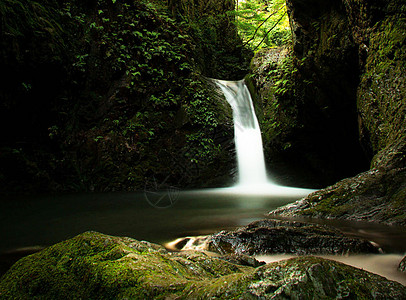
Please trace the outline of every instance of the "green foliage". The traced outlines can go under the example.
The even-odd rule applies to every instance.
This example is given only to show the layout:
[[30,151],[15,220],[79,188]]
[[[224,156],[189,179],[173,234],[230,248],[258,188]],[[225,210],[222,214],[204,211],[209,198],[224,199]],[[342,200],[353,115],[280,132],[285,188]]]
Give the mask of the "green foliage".
[[250,0],[248,1],[240,1],[238,4],[238,8],[235,13],[236,24],[238,28],[239,33],[243,39],[244,43],[249,45],[251,49],[256,50],[265,47],[272,47],[285,45],[291,41],[291,32],[288,17],[286,11],[286,1],[282,0],[274,0],[270,1],[258,0]]
[[[399,144],[403,137],[405,129],[404,114],[406,107],[405,103],[406,91],[405,87],[406,83],[404,72],[406,65],[406,51],[405,18],[389,17],[383,21],[376,24],[370,36],[370,41],[366,63],[365,72],[361,78],[361,82],[358,100],[358,108],[363,120],[363,126],[371,133],[369,136],[369,142],[374,154],[386,148],[391,144]],[[374,159],[372,163],[375,164],[379,161]]]
[[203,164],[213,160],[216,156],[220,154],[221,150],[221,145],[216,144],[207,132],[196,132],[186,136],[187,143],[191,146],[189,151],[185,153],[186,157],[193,163],[199,164]]
[[294,87],[293,85],[295,81],[291,79],[294,77],[298,70],[295,64],[295,59],[291,56],[286,56],[278,66],[278,69],[269,71],[269,78],[273,80],[274,84],[273,86],[275,95],[282,96],[290,92],[294,92]]
[[192,38],[195,45],[195,67],[207,77],[229,79],[240,79],[248,73],[249,66],[249,62],[252,56],[251,52],[242,46],[242,42],[236,31],[236,27],[233,22],[234,18],[233,12],[235,9],[234,1],[223,0],[207,1],[202,0],[194,1],[168,1],[173,14],[184,27],[186,31]]
[[[223,30],[220,24],[215,30],[195,21],[187,25],[181,24],[170,17],[162,1],[99,0],[95,1],[5,0],[0,3],[2,59],[0,70],[9,76],[0,106],[10,120],[18,120],[12,130],[22,128],[22,133],[14,135],[17,142],[27,146],[28,151],[23,147],[19,154],[25,165],[36,166],[31,173],[38,178],[41,170],[51,187],[60,190],[118,190],[143,188],[146,176],[184,172],[172,169],[174,161],[186,168],[198,161],[201,168],[211,163],[219,153],[219,146],[212,140],[213,133],[223,115],[219,109],[219,104],[211,95],[209,90],[196,71],[199,57],[195,52],[197,41],[190,37],[191,32],[201,32],[204,36],[206,45],[217,43],[219,38],[211,33]],[[30,149],[36,147],[24,141],[25,136],[55,153],[55,157],[44,151],[43,156],[49,155],[49,165],[43,166],[38,164]],[[40,125],[27,134],[27,128],[33,127],[31,121]],[[216,44],[212,50],[220,54],[219,48]],[[160,156],[164,151],[166,156]]]
[[262,70],[260,76],[264,76],[265,80],[270,83],[267,97],[264,101],[263,118],[261,121],[261,127],[264,133],[263,136],[265,147],[271,148],[270,144],[272,144],[272,149],[276,148],[278,151],[283,152],[289,149],[293,146],[294,141],[290,134],[299,126],[297,121],[298,115],[297,86],[298,66],[302,63],[295,58],[289,50],[274,50],[278,52],[279,60],[269,63],[266,68]]
[[[52,7],[47,5],[47,1],[39,1],[41,2],[25,0],[3,0],[0,4],[0,15],[2,22],[2,27],[3,31],[2,34],[7,34],[16,37],[25,35],[29,31],[36,34],[44,36],[57,34],[63,32],[62,28],[55,18],[52,17],[52,14],[57,12]],[[24,15],[23,19],[20,18]]]

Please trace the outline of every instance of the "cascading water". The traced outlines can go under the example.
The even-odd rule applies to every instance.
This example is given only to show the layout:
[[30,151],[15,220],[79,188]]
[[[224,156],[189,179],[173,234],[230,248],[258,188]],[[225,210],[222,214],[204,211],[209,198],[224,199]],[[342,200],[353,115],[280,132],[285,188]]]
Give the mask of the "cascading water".
[[217,85],[220,87],[233,110],[235,141],[238,163],[239,181],[239,185],[256,185],[268,183],[266,172],[261,134],[250,93],[244,81],[245,80],[235,81],[226,81],[216,80]]
[[236,81],[213,80],[222,91],[233,110],[235,141],[237,156],[239,180],[237,185],[231,188],[219,189],[215,190],[216,193],[222,192],[226,193],[247,194],[252,194],[283,197],[304,197],[315,190],[279,186],[268,179],[265,165],[261,133],[250,93],[246,85],[244,80]]

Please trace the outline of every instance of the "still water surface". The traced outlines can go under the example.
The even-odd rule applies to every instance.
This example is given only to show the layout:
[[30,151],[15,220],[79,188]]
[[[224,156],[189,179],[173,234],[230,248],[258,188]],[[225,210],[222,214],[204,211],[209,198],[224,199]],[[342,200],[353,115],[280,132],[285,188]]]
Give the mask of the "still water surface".
[[251,196],[222,193],[216,193],[212,190],[202,191],[181,192],[174,190],[170,200],[168,191],[161,194],[147,193],[74,194],[68,195],[28,197],[8,200],[0,202],[0,252],[37,245],[46,246],[72,237],[82,232],[92,230],[112,235],[127,236],[140,240],[146,240],[157,243],[163,243],[184,235],[212,233],[218,230],[243,226],[255,220],[263,218],[267,211],[295,200],[298,197],[282,195],[274,197],[264,196]]
[[[292,194],[280,193],[274,196],[241,194],[216,190],[182,192],[176,190],[159,193],[125,193],[81,194],[11,198],[0,201],[0,257],[5,254],[15,252],[22,248],[37,246],[47,246],[72,237],[83,232],[91,230],[111,235],[122,236],[163,244],[180,237],[208,234],[225,229],[232,229],[266,217],[267,212],[277,207],[297,200],[303,190]],[[351,235],[363,237],[378,243],[386,254],[396,254],[397,260],[406,252],[406,229],[365,223],[334,221],[318,221],[328,223]]]

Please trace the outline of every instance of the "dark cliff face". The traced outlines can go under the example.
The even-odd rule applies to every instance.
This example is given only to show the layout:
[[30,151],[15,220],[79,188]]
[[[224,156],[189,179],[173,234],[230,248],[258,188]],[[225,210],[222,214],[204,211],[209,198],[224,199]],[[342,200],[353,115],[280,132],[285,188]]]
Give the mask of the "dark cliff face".
[[[290,14],[294,36],[294,55],[299,58],[305,58],[311,61],[314,70],[318,70],[317,76],[329,81],[326,85],[330,88],[331,92],[323,97],[330,104],[340,101],[349,103],[348,108],[355,107],[354,99],[356,99],[360,137],[363,146],[370,160],[375,156],[373,160],[373,166],[378,166],[377,158],[383,155],[378,153],[386,148],[402,148],[401,144],[405,137],[405,80],[403,72],[406,63],[405,44],[405,33],[406,1],[399,0],[387,1],[335,1],[331,3],[316,3],[312,5],[299,0],[292,0],[287,2],[290,9]],[[388,164],[387,160],[382,165]]]
[[[211,11],[214,6],[206,7],[197,6],[194,14],[199,14],[199,23],[189,16],[189,11],[175,10],[176,20],[162,1],[56,1],[6,0],[0,4],[1,31],[0,71],[4,79],[1,96],[0,192],[65,191],[80,191],[143,190],[147,184],[180,187],[205,183],[209,185],[226,184],[234,161],[230,152],[233,136],[231,112],[201,75],[235,77],[243,68],[235,67],[245,54],[240,51],[229,53],[222,52],[225,47],[220,41],[221,33],[216,31],[225,24],[232,29],[231,23],[223,15],[231,6],[230,1],[216,1],[225,4]],[[220,72],[218,67],[212,63],[203,64],[200,55],[203,51],[206,56],[215,55],[234,62]],[[210,51],[204,51],[201,41],[211,46]],[[234,38],[234,49],[237,49],[238,39]],[[212,27],[204,26],[211,22]]]
[[219,79],[240,80],[247,74],[252,53],[247,49],[243,47],[241,40],[237,33],[237,29],[234,23],[235,19],[234,15],[227,13],[235,10],[235,0],[170,0],[168,5],[171,10],[173,15],[177,17],[179,21],[188,22],[191,26],[191,31],[194,41],[195,49],[194,47],[195,58],[198,64],[200,70],[205,76]]
[[[329,152],[343,167],[353,171],[361,171],[359,163],[364,155],[370,164],[371,171],[343,181],[307,199],[307,204],[298,208],[302,213],[314,216],[327,216],[371,220],[404,224],[405,187],[406,175],[406,121],[406,79],[404,75],[406,64],[406,1],[401,0],[383,1],[336,1],[332,2],[312,1],[288,0],[288,4],[294,39],[292,56],[296,64],[296,93],[303,102],[304,108],[297,108],[296,115],[300,117],[303,112],[308,112],[332,139],[333,148]],[[305,121],[299,122],[303,127],[315,131],[314,122]],[[380,213],[373,212],[376,205],[383,205]],[[310,81],[307,89],[302,86],[305,81]],[[359,151],[358,142],[362,146],[363,154]]]
[[368,168],[368,160],[359,142],[357,118],[356,98],[360,72],[358,50],[344,6],[337,1],[327,3],[315,1],[288,1],[287,5],[293,36],[293,44],[290,50],[273,50],[258,54],[254,61],[254,76],[265,78],[257,84],[261,90],[266,82],[271,82],[271,86],[264,89],[270,91],[262,98],[265,105],[265,120],[263,124],[265,146],[270,167],[275,171],[275,175],[280,178],[282,183],[312,187],[323,187],[345,177],[352,176]]
[[[353,175],[367,168],[367,160],[361,148],[358,140],[356,102],[356,92],[359,81],[358,55],[357,46],[352,36],[351,27],[349,23],[343,6],[337,1],[330,3],[316,3],[302,7],[303,3],[299,1],[292,1],[289,5],[289,12],[291,19],[294,39],[293,56],[302,62],[298,65],[299,80],[297,97],[300,104],[298,114],[304,125],[304,135],[310,138],[310,146],[305,145],[303,150],[311,155],[316,152],[317,169],[331,178],[335,180]],[[303,86],[302,80],[310,83]]]

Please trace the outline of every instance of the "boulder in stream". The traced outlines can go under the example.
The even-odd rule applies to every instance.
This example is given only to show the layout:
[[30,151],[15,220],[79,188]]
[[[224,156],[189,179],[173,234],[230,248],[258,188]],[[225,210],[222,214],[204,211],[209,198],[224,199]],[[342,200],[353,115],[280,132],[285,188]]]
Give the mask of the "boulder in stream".
[[233,231],[222,231],[213,235],[208,239],[206,248],[211,251],[221,253],[229,253],[250,255],[282,253],[307,254],[336,254],[359,253],[379,253],[379,248],[370,242],[363,239],[348,237],[338,230],[329,226],[312,224],[300,222],[267,219],[256,221],[244,227],[239,228]]
[[257,299],[272,298],[311,299],[318,298],[402,299],[406,299],[406,287],[377,275],[336,262],[316,257],[300,257],[265,265],[257,268],[235,264],[197,251],[169,252],[161,246],[125,237],[115,237],[93,232],[86,232],[71,239],[57,244],[20,260],[0,279],[0,299],[102,299],[207,299],[211,298],[232,299]]

